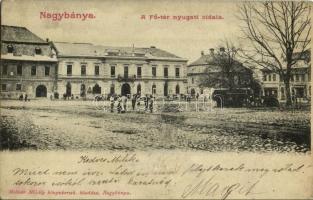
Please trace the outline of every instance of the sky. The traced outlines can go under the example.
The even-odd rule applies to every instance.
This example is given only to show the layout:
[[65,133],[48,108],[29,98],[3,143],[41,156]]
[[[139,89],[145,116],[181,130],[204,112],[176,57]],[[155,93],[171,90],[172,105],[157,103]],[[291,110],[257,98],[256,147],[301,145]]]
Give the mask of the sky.
[[[131,0],[125,1],[119,0],[115,1],[111,0],[90,0],[86,1],[78,0],[3,0],[1,9],[1,23],[5,25],[20,26],[26,27],[40,37],[44,39],[48,38],[53,41],[88,43],[110,46],[123,46],[148,47],[153,46],[170,52],[181,57],[188,59],[189,63],[200,57],[201,51],[207,52],[211,48],[215,48],[226,38],[234,41],[238,41],[237,37],[241,34],[239,26],[240,21],[236,17],[237,9],[236,4],[229,1],[215,1],[195,0],[191,1],[185,0],[163,0],[157,1]],[[40,18],[40,12],[53,13],[92,13],[96,18],[83,20],[81,19],[63,19],[59,21],[54,21],[50,18]],[[199,20],[174,20],[172,16],[200,16]],[[202,15],[220,15],[224,19],[208,20],[201,20]],[[166,20],[162,19],[152,20],[148,19],[150,15],[167,16],[171,16]],[[142,14],[146,16],[145,20],[141,19]]]

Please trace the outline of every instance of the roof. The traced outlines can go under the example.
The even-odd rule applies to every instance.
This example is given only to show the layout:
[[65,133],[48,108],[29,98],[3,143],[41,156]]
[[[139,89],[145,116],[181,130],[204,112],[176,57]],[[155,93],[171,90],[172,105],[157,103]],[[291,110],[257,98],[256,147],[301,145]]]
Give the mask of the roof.
[[72,56],[103,57],[113,56],[124,57],[139,57],[147,59],[147,58],[154,59],[165,59],[174,60],[187,61],[187,60],[161,49],[153,47],[148,48],[128,47],[118,47],[108,46],[96,45],[89,43],[79,43],[57,42],[52,42],[57,51],[59,56],[64,57],[68,56]]
[[4,41],[11,42],[30,43],[48,43],[24,27],[12,26],[5,25],[1,25],[1,40]]
[[[308,68],[310,72],[311,66],[310,60],[311,58],[311,51],[312,50],[308,49],[302,52],[295,52],[293,55],[293,59],[295,59],[297,61],[301,61],[301,60],[306,62],[307,63],[302,63],[298,65],[297,66],[297,62],[291,69],[291,71],[294,72],[307,71]],[[259,69],[263,72],[269,72],[267,73],[275,72],[275,70],[274,69],[262,68],[263,69]],[[286,70],[286,68],[283,68],[283,70]]]
[[305,61],[309,62],[311,58],[311,53],[310,49],[308,49],[302,52],[303,53],[299,52],[296,52],[293,54],[293,58],[299,60],[307,60]]
[[[215,60],[213,56],[210,54],[202,54],[200,58],[188,65],[188,67],[195,66],[207,66],[207,72],[216,72],[221,71],[221,68]],[[233,71],[238,72],[250,71],[251,70],[247,68],[242,65],[243,64],[235,60],[234,61],[235,66],[232,69]]]
[[195,61],[188,65],[189,66],[193,66],[206,65],[210,65],[210,64],[214,65],[215,63],[212,56],[210,55],[201,55],[201,57]]
[[[310,73],[311,71],[311,66],[309,65],[310,66],[299,67],[295,67],[291,68],[291,73],[294,74],[299,74]],[[267,69],[264,69],[266,68],[260,70],[264,73],[278,73],[278,72],[273,70]],[[282,69],[285,71],[286,71],[286,69]]]

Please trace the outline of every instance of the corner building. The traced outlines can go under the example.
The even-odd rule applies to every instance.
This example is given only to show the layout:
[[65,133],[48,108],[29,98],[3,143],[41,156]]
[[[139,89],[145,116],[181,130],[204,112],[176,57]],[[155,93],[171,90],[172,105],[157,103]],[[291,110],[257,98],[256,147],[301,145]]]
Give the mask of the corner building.
[[44,40],[39,37],[24,27],[1,25],[1,65],[0,69],[1,73],[1,90],[0,97],[4,99],[16,99],[21,95],[28,95],[29,98],[44,97],[50,97],[55,92],[57,63],[56,52],[52,49],[48,40]]

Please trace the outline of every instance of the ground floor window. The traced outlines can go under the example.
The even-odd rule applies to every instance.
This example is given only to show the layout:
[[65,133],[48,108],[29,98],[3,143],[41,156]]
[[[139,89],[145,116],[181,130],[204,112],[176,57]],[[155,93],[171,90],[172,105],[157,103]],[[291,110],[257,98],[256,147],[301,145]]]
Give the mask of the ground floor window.
[[16,86],[16,90],[19,91],[21,90],[22,86],[20,83],[17,83]]
[[1,84],[1,89],[2,91],[6,91],[7,89],[7,85],[5,84]]
[[265,88],[264,90],[264,94],[265,96],[269,96],[277,98],[278,96],[277,88]]
[[300,98],[304,98],[305,96],[305,92],[304,88],[295,88],[295,91],[296,97]]
[[156,85],[152,85],[152,94],[156,94]]
[[176,94],[180,94],[180,89],[179,85],[176,85],[176,90],[175,88]]
[[110,87],[110,93],[111,95],[115,94],[115,87],[113,83]]

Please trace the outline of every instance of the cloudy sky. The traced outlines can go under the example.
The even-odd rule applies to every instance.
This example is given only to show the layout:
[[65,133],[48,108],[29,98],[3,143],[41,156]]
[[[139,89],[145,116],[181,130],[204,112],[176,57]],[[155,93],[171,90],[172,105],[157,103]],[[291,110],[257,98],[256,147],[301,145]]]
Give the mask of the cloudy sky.
[[[54,41],[79,42],[85,42],[104,45],[117,46],[128,46],[145,47],[154,46],[171,52],[181,57],[187,58],[189,62],[193,61],[199,57],[202,50],[208,51],[209,48],[215,47],[220,44],[221,40],[228,38],[238,41],[236,37],[240,35],[239,22],[236,16],[236,4],[229,1],[222,2],[198,0],[190,1],[186,0],[158,1],[131,0],[127,1],[95,0],[84,1],[78,0],[68,0],[64,1],[56,0],[4,0],[2,7],[2,14],[1,18],[2,24],[18,26],[24,26],[42,38],[48,38]],[[93,19],[87,19],[83,21],[80,19],[64,19],[60,21],[53,21],[49,19],[40,18],[40,12],[53,13],[91,13],[97,16]],[[168,20],[150,20],[148,15],[156,15],[161,16],[161,15],[176,16],[190,16],[217,15],[222,16],[224,19],[214,20],[184,20],[178,21],[171,18]],[[147,16],[146,20],[141,19],[142,14]]]

